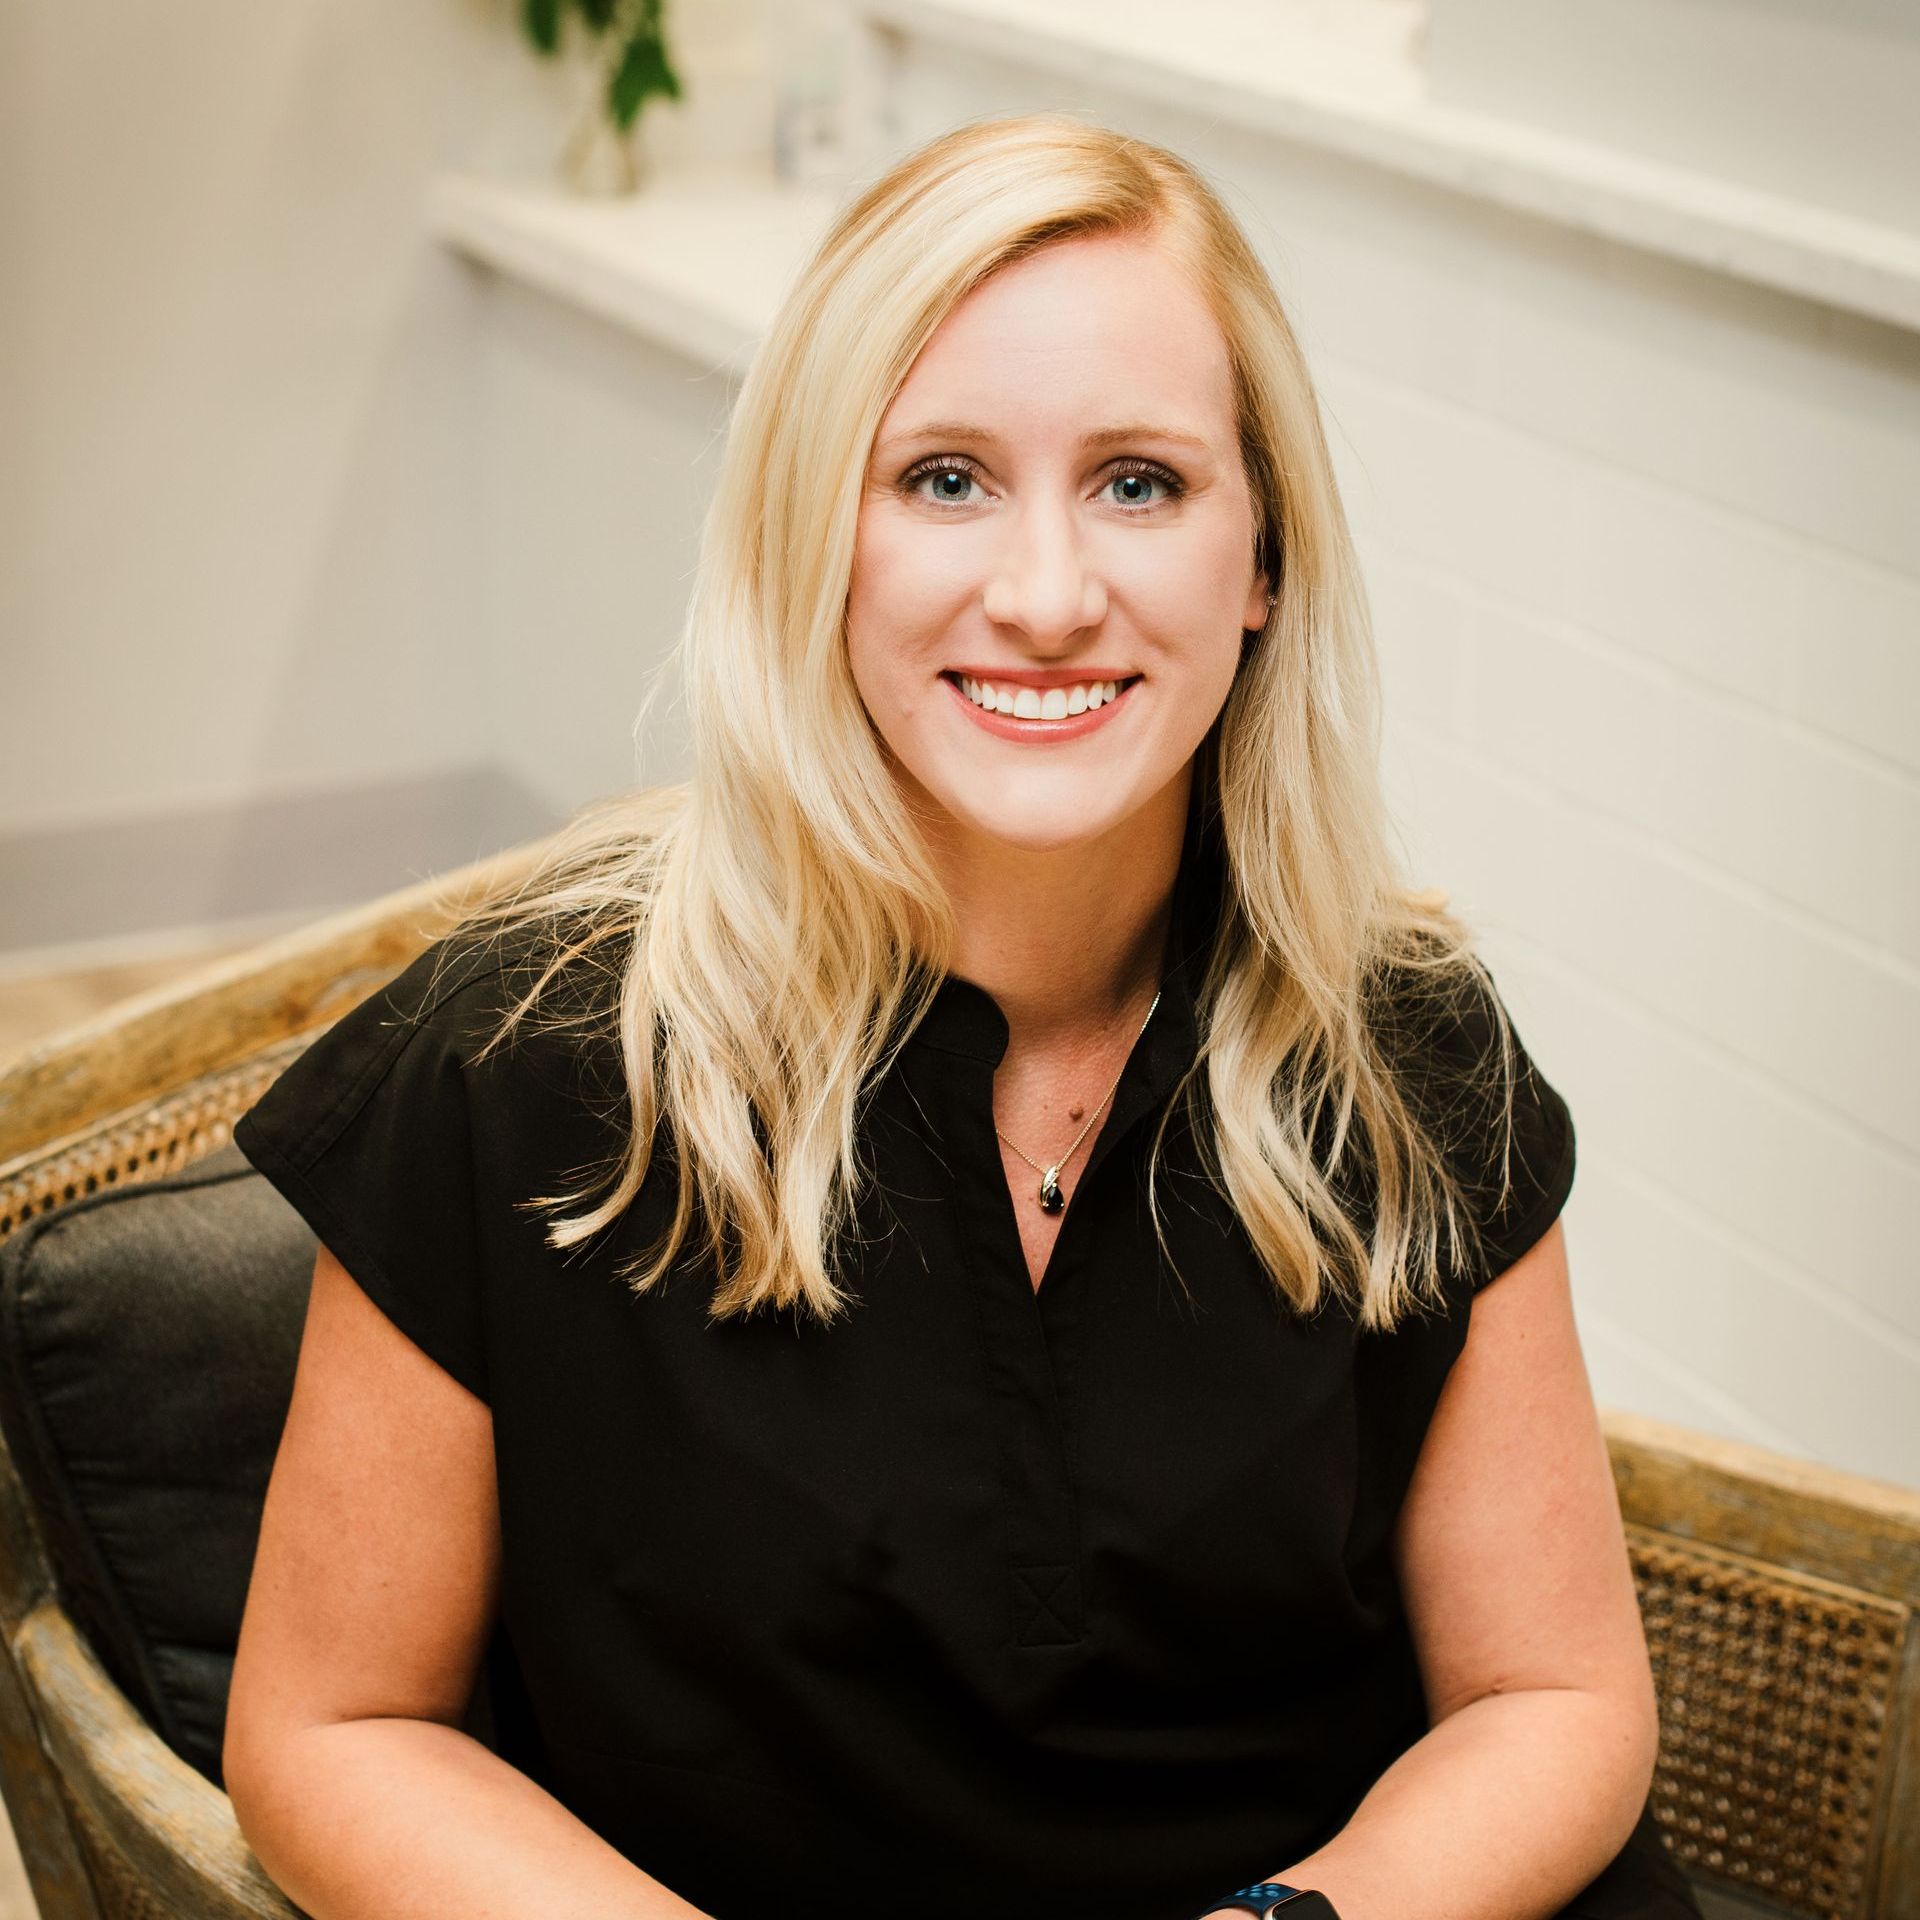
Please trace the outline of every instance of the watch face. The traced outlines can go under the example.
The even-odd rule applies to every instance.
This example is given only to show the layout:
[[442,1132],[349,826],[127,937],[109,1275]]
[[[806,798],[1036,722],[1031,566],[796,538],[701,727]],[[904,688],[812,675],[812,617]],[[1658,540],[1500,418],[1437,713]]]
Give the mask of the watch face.
[[1324,1894],[1316,1890],[1298,1890],[1290,1896],[1283,1899],[1276,1911],[1282,1920],[1338,1920],[1338,1916],[1332,1904]]
[[1258,1915],[1266,1916],[1284,1903],[1291,1914],[1301,1911],[1295,1904],[1299,1891],[1282,1883],[1254,1883],[1238,1890],[1231,1898],[1233,1904]]

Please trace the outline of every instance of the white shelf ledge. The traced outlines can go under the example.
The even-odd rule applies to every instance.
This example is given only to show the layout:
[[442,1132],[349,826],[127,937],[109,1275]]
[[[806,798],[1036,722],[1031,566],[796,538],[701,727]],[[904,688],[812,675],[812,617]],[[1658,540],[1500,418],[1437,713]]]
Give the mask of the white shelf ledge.
[[865,18],[903,33],[1168,104],[1342,155],[1503,206],[1910,330],[1920,330],[1920,237],[1895,228],[1498,117],[1448,107],[1428,99],[1419,53],[1421,7],[1406,0],[1249,6],[1242,0],[1182,0],[1174,25],[1160,0],[965,0],[858,0]]
[[469,259],[692,358],[703,366],[742,372],[788,284],[829,222],[838,199],[829,188],[788,186],[747,170],[705,169],[658,177],[636,195],[595,200],[564,191],[450,173],[434,180],[426,211],[430,227],[444,242]]

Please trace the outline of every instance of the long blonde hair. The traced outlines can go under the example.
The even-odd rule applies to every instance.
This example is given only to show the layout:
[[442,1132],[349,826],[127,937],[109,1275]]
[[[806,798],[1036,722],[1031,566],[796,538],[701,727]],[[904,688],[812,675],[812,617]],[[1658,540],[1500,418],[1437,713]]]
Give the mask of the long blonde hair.
[[[1255,521],[1255,560],[1278,590],[1196,765],[1193,795],[1226,857],[1221,921],[1196,997],[1202,1046],[1153,1137],[1149,1200],[1169,1118],[1188,1097],[1209,1166],[1282,1296],[1308,1315],[1331,1287],[1369,1328],[1390,1329],[1415,1302],[1441,1303],[1441,1222],[1457,1253],[1478,1247],[1474,1221],[1439,1143],[1421,1123],[1387,1039],[1385,984],[1403,1007],[1490,986],[1463,923],[1398,879],[1378,770],[1378,679],[1368,610],[1304,358],[1269,279],[1233,218],[1196,170],[1168,151],[1064,113],[971,122],[909,155],[842,209],[772,321],[737,397],[678,654],[695,771],[686,785],[617,794],[578,811],[517,888],[461,906],[463,936],[540,925],[552,957],[482,1052],[499,1045],[568,966],[584,966],[608,991],[579,1024],[618,1043],[632,1128],[600,1183],[519,1203],[550,1212],[548,1244],[569,1249],[619,1219],[642,1188],[661,1132],[678,1181],[670,1226],[623,1274],[638,1291],[704,1248],[715,1276],[712,1317],[802,1306],[829,1323],[849,1304],[834,1272],[862,1188],[861,1099],[932,1001],[952,954],[953,917],[851,677],[844,622],[863,475],[880,419],[925,343],[958,302],[998,268],[1070,235],[1148,234],[1192,277],[1225,336]],[[1349,1219],[1335,1183],[1363,1154],[1371,1221]],[[1497,994],[1483,995],[1496,1013],[1509,1120],[1514,1050]]]

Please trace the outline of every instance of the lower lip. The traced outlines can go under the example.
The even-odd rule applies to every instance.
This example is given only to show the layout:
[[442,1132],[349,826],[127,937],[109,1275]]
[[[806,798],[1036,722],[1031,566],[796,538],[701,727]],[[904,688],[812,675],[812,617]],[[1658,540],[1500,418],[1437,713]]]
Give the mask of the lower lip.
[[974,702],[955,681],[943,677],[943,683],[972,720],[986,730],[1007,739],[1034,744],[1073,739],[1096,730],[1118,709],[1125,705],[1137,681],[1126,682],[1114,699],[1078,714],[1052,720],[1020,718],[985,709]]

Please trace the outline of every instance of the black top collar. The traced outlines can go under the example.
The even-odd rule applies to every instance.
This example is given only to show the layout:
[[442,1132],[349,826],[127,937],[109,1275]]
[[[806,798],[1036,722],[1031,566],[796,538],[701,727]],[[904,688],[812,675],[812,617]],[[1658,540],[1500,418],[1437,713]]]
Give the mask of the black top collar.
[[[1199,1037],[1197,996],[1216,931],[1222,902],[1224,867],[1221,855],[1189,831],[1174,886],[1167,966],[1158,1005],[1142,1036],[1146,1076],[1156,1095],[1168,1091],[1195,1057]],[[964,975],[949,973],[906,1045],[979,1060],[997,1069],[1010,1041],[1007,1019],[988,990]]]

